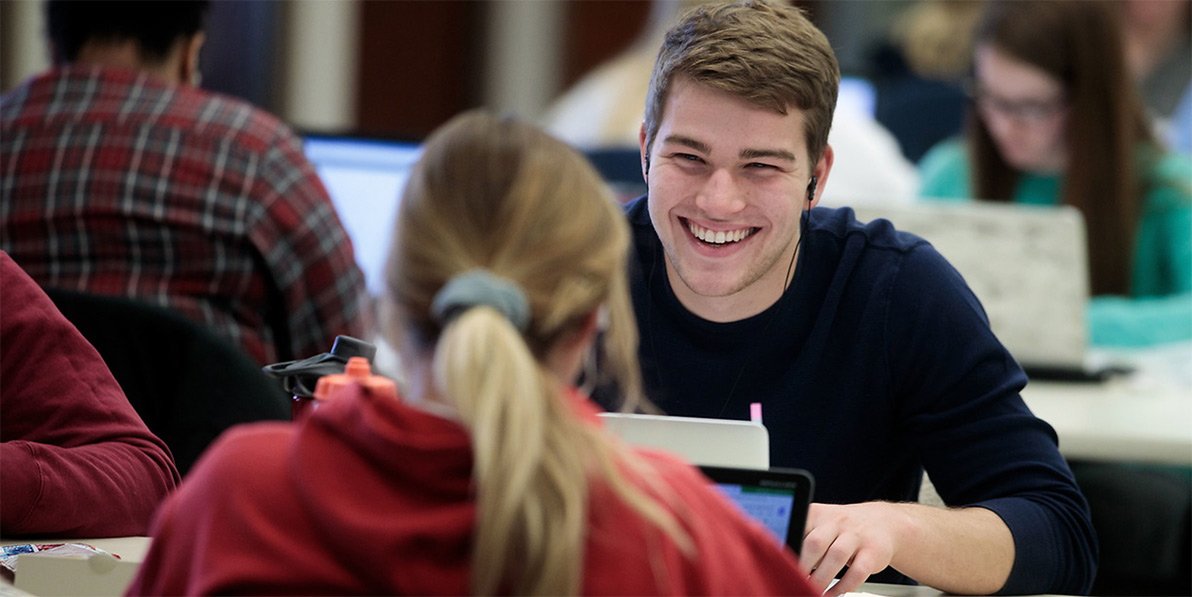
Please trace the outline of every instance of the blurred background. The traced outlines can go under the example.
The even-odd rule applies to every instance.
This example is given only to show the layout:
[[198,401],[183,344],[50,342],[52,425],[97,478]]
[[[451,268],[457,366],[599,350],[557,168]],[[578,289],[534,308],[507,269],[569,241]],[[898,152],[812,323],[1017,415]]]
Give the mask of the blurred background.
[[[541,117],[553,100],[595,66],[625,51],[649,26],[651,13],[676,0],[217,0],[212,3],[201,64],[204,88],[239,96],[277,115],[304,132],[352,133],[417,140],[461,110],[481,106],[533,119]],[[894,18],[914,0],[799,0],[834,45],[844,74],[865,78],[873,73],[875,51],[886,39]],[[44,37],[44,6],[40,0],[0,0],[0,86],[5,91],[47,66],[50,60]]]

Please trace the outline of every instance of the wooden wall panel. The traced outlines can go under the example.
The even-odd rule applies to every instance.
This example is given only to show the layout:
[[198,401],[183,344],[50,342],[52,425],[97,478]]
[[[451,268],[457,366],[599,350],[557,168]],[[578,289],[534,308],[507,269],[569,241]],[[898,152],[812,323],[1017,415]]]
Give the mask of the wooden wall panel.
[[571,0],[567,5],[565,20],[566,32],[564,46],[566,54],[563,61],[562,82],[564,89],[579,79],[583,74],[624,50],[641,34],[646,26],[652,4],[651,0]]
[[436,0],[365,0],[361,6],[360,71],[357,101],[359,129],[361,133],[419,140],[458,112],[480,104],[482,78],[479,71],[482,63],[484,2],[475,0],[440,1]]

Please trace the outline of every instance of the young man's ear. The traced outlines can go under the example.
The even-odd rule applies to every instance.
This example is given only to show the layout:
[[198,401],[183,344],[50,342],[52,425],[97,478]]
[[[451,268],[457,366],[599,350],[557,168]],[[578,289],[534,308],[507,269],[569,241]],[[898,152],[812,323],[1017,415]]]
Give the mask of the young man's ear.
[[834,153],[831,145],[826,145],[823,154],[811,173],[811,177],[815,180],[815,185],[809,185],[805,209],[810,209],[816,206],[821,198],[832,166],[834,161]]
[[650,165],[649,149],[646,145],[646,135],[647,135],[645,123],[643,122],[639,130],[639,144],[642,161],[642,165],[643,181],[648,184],[649,167]]

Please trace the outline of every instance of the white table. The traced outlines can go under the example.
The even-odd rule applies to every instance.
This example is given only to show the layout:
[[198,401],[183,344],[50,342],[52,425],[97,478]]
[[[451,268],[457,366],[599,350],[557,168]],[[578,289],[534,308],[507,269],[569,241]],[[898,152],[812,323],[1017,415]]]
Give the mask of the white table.
[[[151,541],[149,537],[121,537],[102,539],[69,539],[37,540],[32,542],[41,543],[84,543],[119,556],[124,560],[139,563],[143,561]],[[891,597],[926,597],[944,595],[941,591],[928,587],[878,583],[864,583],[856,592]],[[18,540],[0,539],[0,545],[9,545],[31,542],[27,540]],[[23,595],[8,585],[9,595]],[[6,595],[0,591],[0,596]]]
[[941,591],[929,587],[916,585],[904,585],[880,583],[863,583],[856,591],[844,595],[849,596],[860,595],[864,594],[871,595],[876,595],[884,597],[933,597],[945,595]]
[[[123,594],[135,573],[135,568],[119,567],[98,572],[85,567],[81,569],[72,562],[67,562],[70,572],[57,573],[58,564],[54,564],[55,568],[52,594],[71,595],[86,595],[90,597],[116,597]],[[151,541],[150,537],[116,537],[118,538],[86,539],[62,538],[14,539],[0,538],[0,546],[31,543],[37,544],[82,543],[118,556],[120,561],[138,565],[143,562]],[[27,576],[24,582],[19,577],[27,564],[21,564],[17,571],[17,587],[5,578],[0,581],[0,597],[23,597],[34,594],[17,588],[31,582]],[[45,576],[36,576],[37,570],[30,570],[38,579]],[[102,585],[102,589],[95,589],[96,582]],[[90,576],[99,573],[108,576]],[[22,556],[23,562],[27,556]]]
[[118,556],[124,560],[138,563],[143,561],[152,540],[148,537],[133,537],[102,538],[98,539],[46,539],[42,538],[34,539],[0,539],[0,546],[31,543],[38,544],[71,543],[82,543],[108,552]]
[[[864,583],[854,592],[845,594],[846,596],[875,595],[882,597],[935,597],[949,595],[939,590],[929,587],[917,585],[906,585],[879,583]],[[1030,597],[1062,597],[1054,594],[1031,595]]]
[[1147,463],[1192,466],[1192,389],[1165,384],[1152,384],[1133,377],[1121,377],[1102,383],[1078,383],[1032,382],[1022,391],[1022,397],[1033,412],[1056,429],[1061,453],[1070,460]]

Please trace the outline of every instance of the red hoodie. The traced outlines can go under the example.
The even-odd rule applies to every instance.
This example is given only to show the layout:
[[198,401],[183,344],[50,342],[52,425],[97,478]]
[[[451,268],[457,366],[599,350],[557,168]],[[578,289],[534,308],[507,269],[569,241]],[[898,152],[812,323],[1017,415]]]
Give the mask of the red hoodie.
[[0,394],[0,535],[12,537],[33,535],[67,537],[103,537],[145,534],[157,505],[177,484],[180,478],[166,444],[150,432],[95,349],[59,311],[42,289],[4,251],[0,252]]
[[[469,435],[458,423],[357,388],[316,410],[300,424],[268,423],[245,425],[228,432],[202,457],[179,490],[159,509],[152,534],[156,538],[128,594],[468,594],[475,505],[471,491],[472,455]],[[600,484],[594,484],[589,502],[589,523],[581,591],[585,594],[814,594],[793,554],[735,508],[694,467],[658,452],[637,451],[657,469],[660,481],[682,499],[677,514],[696,545],[697,555],[689,559],[663,534]],[[580,410],[594,410],[585,399]]]

